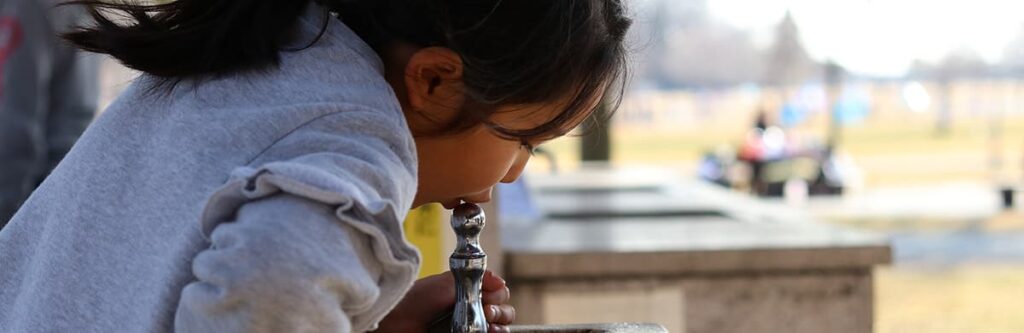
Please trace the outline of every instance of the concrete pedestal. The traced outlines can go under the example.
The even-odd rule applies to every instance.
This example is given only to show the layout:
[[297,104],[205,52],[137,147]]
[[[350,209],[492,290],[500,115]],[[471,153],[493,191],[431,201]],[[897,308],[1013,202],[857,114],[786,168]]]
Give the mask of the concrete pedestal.
[[[561,175],[556,183],[530,179],[541,187],[535,199],[558,216],[534,223],[502,226],[505,252],[505,277],[513,291],[512,303],[517,307],[519,324],[555,324],[581,322],[655,322],[674,333],[787,332],[873,332],[873,266],[890,262],[890,248],[886,239],[803,220],[785,209],[770,208],[726,192],[688,183],[678,189],[665,190],[666,179],[639,185],[635,177],[573,179]],[[626,194],[594,194],[608,192],[594,184],[628,189]]]

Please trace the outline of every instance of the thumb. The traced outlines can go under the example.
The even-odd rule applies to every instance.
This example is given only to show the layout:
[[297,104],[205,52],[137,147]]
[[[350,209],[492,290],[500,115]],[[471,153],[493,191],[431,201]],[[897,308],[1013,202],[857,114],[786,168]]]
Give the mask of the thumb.
[[424,301],[424,308],[431,312],[440,312],[454,306],[455,300],[455,295],[454,276],[449,272],[446,272],[426,277],[418,280],[410,291],[411,298]]

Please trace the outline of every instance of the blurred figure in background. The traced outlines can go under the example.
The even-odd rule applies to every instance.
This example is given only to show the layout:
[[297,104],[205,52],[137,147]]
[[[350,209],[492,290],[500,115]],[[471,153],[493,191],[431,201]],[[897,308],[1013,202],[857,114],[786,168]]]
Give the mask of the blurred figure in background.
[[60,161],[93,118],[98,102],[98,57],[84,54],[65,44],[57,34],[81,17],[81,8],[70,6],[54,7],[57,1],[43,0],[2,0],[0,4],[0,229],[12,217],[20,204]]

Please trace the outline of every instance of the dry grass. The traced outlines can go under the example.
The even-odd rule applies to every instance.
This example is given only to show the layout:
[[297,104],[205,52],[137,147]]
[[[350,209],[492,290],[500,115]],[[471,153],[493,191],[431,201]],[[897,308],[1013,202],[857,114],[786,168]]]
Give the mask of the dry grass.
[[[937,135],[931,122],[911,122],[879,121],[845,129],[840,150],[850,155],[866,176],[867,186],[908,185],[949,181],[992,181],[999,177],[1020,180],[1024,175],[1024,116],[1004,120],[1002,148],[1003,164],[1000,171],[994,172],[991,164],[994,148],[989,131],[990,123],[984,120],[962,120],[945,136]],[[613,163],[621,165],[645,164],[675,167],[695,164],[704,152],[722,144],[736,145],[743,135],[744,126],[734,126],[693,129],[670,132],[628,128],[618,128],[613,131]],[[561,167],[573,167],[578,164],[580,139],[573,137],[565,137],[543,145],[554,152]],[[539,162],[534,168],[546,168],[546,162]],[[804,131],[813,134],[821,131]]]
[[988,265],[974,264],[941,269],[935,268],[881,268],[876,271],[876,332],[885,333],[945,333],[982,332],[986,333],[1015,332],[1024,332],[1024,317],[1020,314],[1024,305],[1024,265]]
[[[886,267],[878,269],[876,275],[876,331],[881,333],[1024,332],[1024,265],[995,265],[967,264],[959,266],[940,268],[905,267]],[[867,186],[897,186],[954,181],[993,181],[990,161],[992,144],[986,122],[965,120],[958,123],[949,136],[936,136],[931,123],[878,122],[845,131],[843,150],[851,155],[867,175]],[[742,135],[742,128],[703,128],[698,131],[684,130],[672,133],[619,129],[614,132],[613,162],[618,165],[649,164],[673,167],[685,174],[707,149],[721,143],[734,143]],[[895,231],[938,232],[964,229],[977,221],[929,220],[915,218],[897,219],[874,219],[834,221],[845,226],[882,232]],[[1004,132],[1005,172],[1021,181],[1024,159],[1024,117],[1006,120]],[[571,168],[578,163],[578,138],[565,138],[545,145],[558,156],[560,167]],[[1016,212],[995,216],[980,227],[990,232],[1024,230],[1024,213]],[[534,167],[540,169],[547,168],[547,162],[538,161]]]

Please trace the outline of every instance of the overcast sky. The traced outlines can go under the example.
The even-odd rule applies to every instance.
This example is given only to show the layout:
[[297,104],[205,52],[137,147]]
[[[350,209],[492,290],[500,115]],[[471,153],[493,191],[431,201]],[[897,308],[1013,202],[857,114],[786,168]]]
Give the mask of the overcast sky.
[[[812,57],[820,60],[831,58],[851,70],[868,74],[895,76],[902,74],[915,58],[934,62],[955,49],[972,49],[987,61],[1000,61],[1008,42],[1021,32],[1024,25],[1024,0],[707,0],[710,12],[715,18],[738,27],[755,31],[755,36],[770,34],[789,8],[801,31],[801,38]],[[680,3],[675,0],[667,0],[671,3]]]

